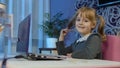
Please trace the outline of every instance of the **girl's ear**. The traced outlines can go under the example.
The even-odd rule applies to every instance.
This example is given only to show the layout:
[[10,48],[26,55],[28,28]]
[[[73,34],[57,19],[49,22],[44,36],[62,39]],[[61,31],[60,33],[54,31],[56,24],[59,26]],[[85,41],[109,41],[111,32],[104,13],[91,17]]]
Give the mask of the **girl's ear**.
[[96,26],[96,24],[93,24],[91,25],[92,27],[93,30]]

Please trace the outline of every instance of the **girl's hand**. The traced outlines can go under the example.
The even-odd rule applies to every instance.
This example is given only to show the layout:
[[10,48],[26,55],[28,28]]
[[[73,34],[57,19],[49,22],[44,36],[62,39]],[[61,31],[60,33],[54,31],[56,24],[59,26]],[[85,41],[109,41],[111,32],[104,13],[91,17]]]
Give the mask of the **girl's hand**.
[[67,56],[69,58],[71,58],[72,53],[68,53]]
[[62,29],[60,33],[59,41],[63,41],[66,34],[68,33],[69,29],[67,27],[66,29]]

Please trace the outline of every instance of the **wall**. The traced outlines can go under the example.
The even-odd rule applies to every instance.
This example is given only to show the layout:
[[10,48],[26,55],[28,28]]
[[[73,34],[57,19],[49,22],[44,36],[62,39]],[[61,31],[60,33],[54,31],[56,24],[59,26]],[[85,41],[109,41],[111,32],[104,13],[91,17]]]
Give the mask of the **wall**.
[[50,10],[51,18],[53,16],[58,12],[62,11],[64,14],[62,18],[69,18],[73,15],[75,11],[74,6],[75,8],[74,4],[76,0],[51,0],[50,2],[51,6],[50,4]]
[[[51,16],[52,16],[56,13],[60,11],[62,11],[64,13],[63,18],[71,18],[73,14],[74,14],[77,9],[83,6],[86,6],[94,8],[97,10],[97,14],[103,16],[105,20],[105,32],[108,36],[108,34],[111,35],[116,35],[118,31],[119,33],[120,31],[120,5],[118,4],[110,6],[100,7],[98,7],[98,3],[97,1],[99,0],[51,0]],[[74,40],[70,40],[73,39],[73,35],[74,34],[75,34],[77,35],[74,37],[76,40],[77,38],[75,37],[79,37],[78,36],[76,33],[73,33],[73,34],[69,34],[69,36],[70,38],[67,37],[67,39],[69,39],[66,44],[69,46]]]
[[[63,17],[62,15],[61,19],[65,19],[65,18],[69,19],[74,15],[75,11],[75,4],[77,0],[51,0],[51,1],[50,5],[51,3],[50,8],[50,13],[52,18],[56,13],[61,12],[63,12]],[[68,46],[76,40],[78,36],[78,34],[75,30],[74,32],[70,32],[66,37],[65,39],[69,39],[70,40],[65,40],[65,44]],[[74,36],[74,40],[73,38]],[[73,36],[73,34],[74,34],[74,35]]]
[[120,9],[120,5],[118,4],[111,5],[102,7],[98,7],[98,2],[97,1],[99,0],[94,1],[96,0],[79,0],[77,1],[76,2],[76,9],[77,9],[82,6],[87,6],[95,8],[97,10],[97,14],[103,16],[105,20],[105,33],[111,35],[117,35],[117,32],[120,32],[120,11],[119,13]]

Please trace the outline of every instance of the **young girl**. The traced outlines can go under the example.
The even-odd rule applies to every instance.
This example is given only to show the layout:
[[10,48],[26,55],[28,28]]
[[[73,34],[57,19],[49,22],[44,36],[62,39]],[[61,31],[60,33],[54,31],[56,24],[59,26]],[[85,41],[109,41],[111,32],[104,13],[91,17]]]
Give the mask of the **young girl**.
[[[102,58],[101,55],[101,43],[106,40],[106,37],[104,33],[104,19],[100,16],[97,15],[95,9],[87,7],[83,7],[79,9],[78,10],[75,15],[66,29],[62,29],[60,35],[59,40],[56,44],[57,46],[57,50],[59,55],[67,55],[69,57],[83,59],[98,59]],[[74,24],[75,24],[75,27],[82,37],[75,41],[71,46],[67,47],[65,47],[64,42],[63,43],[65,35],[69,32],[67,31],[70,31],[70,27]],[[98,28],[98,32],[96,33],[92,33],[92,30],[95,29],[97,24],[99,24]],[[97,22],[97,18],[101,19],[100,20],[100,23]]]

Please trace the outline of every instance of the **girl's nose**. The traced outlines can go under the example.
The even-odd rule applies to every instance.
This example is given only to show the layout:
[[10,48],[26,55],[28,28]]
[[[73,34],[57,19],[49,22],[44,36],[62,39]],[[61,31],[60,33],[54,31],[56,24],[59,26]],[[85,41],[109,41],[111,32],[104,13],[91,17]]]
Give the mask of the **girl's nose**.
[[79,24],[82,25],[83,23],[83,21],[80,21]]

